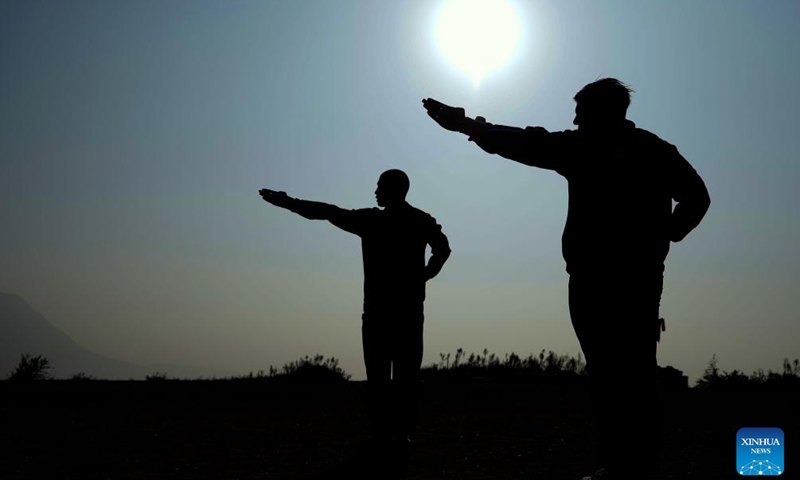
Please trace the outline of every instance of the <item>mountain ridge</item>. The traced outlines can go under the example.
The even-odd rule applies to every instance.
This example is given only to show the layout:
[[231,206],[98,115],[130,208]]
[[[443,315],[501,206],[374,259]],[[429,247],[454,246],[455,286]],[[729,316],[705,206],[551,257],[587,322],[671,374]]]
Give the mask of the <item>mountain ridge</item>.
[[117,380],[142,379],[157,372],[166,373],[169,378],[209,378],[223,376],[220,372],[189,365],[158,364],[138,365],[98,354],[78,344],[66,333],[52,324],[23,298],[17,294],[0,292],[0,379],[6,379],[15,368],[23,354],[42,355],[48,359],[51,367],[48,371],[50,377],[57,379],[69,378],[79,373],[99,379]]

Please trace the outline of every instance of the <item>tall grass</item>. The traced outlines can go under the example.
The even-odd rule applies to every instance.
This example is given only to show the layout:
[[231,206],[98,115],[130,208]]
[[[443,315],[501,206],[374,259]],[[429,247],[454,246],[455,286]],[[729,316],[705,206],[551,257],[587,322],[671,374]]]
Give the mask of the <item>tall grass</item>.
[[454,355],[441,353],[439,362],[423,367],[423,376],[429,377],[439,375],[446,375],[458,377],[483,376],[493,376],[506,374],[551,375],[585,375],[585,363],[579,353],[577,357],[557,354],[553,351],[542,350],[538,355],[531,354],[526,357],[521,357],[515,353],[505,354],[502,358],[484,348],[482,353],[474,353],[466,354],[463,348],[458,348]]
[[[426,379],[447,378],[457,379],[506,377],[543,376],[582,376],[586,374],[586,365],[579,353],[576,357],[543,350],[537,355],[532,354],[522,357],[513,352],[500,357],[484,349],[482,353],[467,353],[461,347],[453,353],[439,353],[439,361],[422,367],[421,376]],[[748,376],[737,369],[730,372],[721,369],[714,353],[702,376],[696,382],[694,389],[707,391],[753,389],[773,391],[800,391],[800,359],[784,359],[781,369],[776,371],[759,369]],[[260,370],[256,373],[232,377],[222,380],[257,380],[278,379],[308,382],[348,382],[352,376],[340,367],[338,359],[317,354],[312,357],[307,355],[283,365],[280,369],[270,365],[267,371]],[[14,371],[6,378],[11,381],[22,382],[49,379],[48,371],[52,368],[48,359],[42,355],[23,354]],[[661,367],[662,378],[673,377],[677,382],[683,373],[671,367]],[[175,379],[167,377],[167,373],[157,372],[146,377],[146,381],[155,382]],[[72,376],[69,380],[95,380],[93,376],[80,373]]]

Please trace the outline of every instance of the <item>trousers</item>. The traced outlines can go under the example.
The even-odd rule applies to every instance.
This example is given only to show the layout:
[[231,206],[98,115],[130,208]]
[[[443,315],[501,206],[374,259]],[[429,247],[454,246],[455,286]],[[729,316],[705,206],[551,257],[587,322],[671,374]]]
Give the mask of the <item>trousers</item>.
[[423,319],[419,315],[405,316],[394,314],[381,315],[365,314],[362,318],[362,341],[367,380],[366,385],[366,400],[372,435],[380,440],[395,437],[405,438],[411,434],[416,420],[421,367],[423,354]]
[[658,466],[661,444],[660,405],[658,387],[657,345],[660,325],[659,312],[663,283],[663,274],[637,274],[591,275],[570,275],[569,286],[569,307],[572,324],[584,355],[590,390],[590,400],[596,423],[600,459],[606,469],[616,478],[647,478]]

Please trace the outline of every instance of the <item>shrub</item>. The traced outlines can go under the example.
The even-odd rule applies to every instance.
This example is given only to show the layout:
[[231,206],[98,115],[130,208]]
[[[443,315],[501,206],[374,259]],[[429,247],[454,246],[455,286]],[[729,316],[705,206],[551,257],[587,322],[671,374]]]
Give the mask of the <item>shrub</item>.
[[791,363],[788,359],[784,359],[781,372],[775,372],[770,370],[765,373],[763,369],[759,369],[748,376],[736,369],[731,372],[723,371],[718,367],[718,363],[714,354],[711,359],[701,378],[696,381],[696,388],[707,390],[711,389],[734,390],[751,389],[785,391],[800,391],[800,360],[796,359]]
[[702,376],[696,381],[696,387],[701,388],[709,388],[718,385],[722,378],[715,354],[713,354],[711,359]]
[[318,354],[313,357],[306,356],[300,359],[284,365],[280,370],[270,367],[269,377],[278,377],[302,380],[317,381],[347,381],[352,377],[339,366],[339,360],[335,358],[327,358]]
[[23,354],[18,364],[15,369],[8,378],[8,380],[17,381],[27,381],[48,379],[49,375],[47,371],[51,368],[48,359],[42,355],[38,355],[33,357],[29,354]]
[[350,380],[351,376],[340,367],[338,359],[332,357],[326,358],[318,354],[313,357],[306,356],[283,365],[280,369],[270,366],[267,372],[259,369],[255,374],[251,371],[246,375],[230,377],[230,380],[245,381],[282,380],[309,382],[340,382]]

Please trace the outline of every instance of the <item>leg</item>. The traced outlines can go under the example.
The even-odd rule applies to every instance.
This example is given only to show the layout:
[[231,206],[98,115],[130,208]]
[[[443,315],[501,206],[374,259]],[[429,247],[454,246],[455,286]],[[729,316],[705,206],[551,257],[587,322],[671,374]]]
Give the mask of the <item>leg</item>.
[[416,418],[421,364],[423,353],[423,329],[422,320],[416,321],[407,317],[402,319],[395,325],[393,347],[392,412],[394,416],[393,431],[394,436],[393,449],[393,464],[400,477],[406,469],[411,456],[411,436]]
[[385,325],[381,324],[380,320],[364,315],[362,326],[362,339],[367,380],[366,399],[368,415],[370,420],[371,433],[375,441],[387,442],[391,434],[389,420],[391,365],[391,336]]
[[603,468],[610,468],[613,461],[613,452],[608,447],[609,442],[604,440],[606,434],[620,427],[614,424],[609,398],[613,398],[613,388],[610,384],[609,374],[613,371],[613,361],[608,355],[616,350],[605,348],[613,334],[603,327],[607,299],[592,285],[596,282],[584,277],[572,275],[569,281],[569,307],[572,324],[584,356],[589,383],[589,398],[595,422],[595,436],[598,441],[600,462]]
[[[658,319],[658,304],[661,293],[661,279],[649,281],[638,278],[570,278],[570,311],[574,327],[586,359],[590,384],[592,404],[597,422],[601,461],[615,477],[625,478],[627,473],[635,473],[637,478],[645,478],[655,467],[657,462],[658,442],[660,438],[657,375],[655,323]],[[625,453],[615,450],[618,445],[627,445]],[[638,442],[628,442],[628,438],[638,438]]]
[[658,385],[657,344],[660,300],[663,284],[663,276],[655,279],[633,280],[636,288],[630,288],[634,295],[629,300],[630,310],[625,312],[625,327],[634,339],[628,348],[631,358],[630,376],[637,381],[627,383],[630,387],[628,393],[629,403],[621,407],[630,413],[624,417],[628,422],[628,428],[634,438],[640,438],[633,451],[638,468],[647,473],[654,472],[659,463],[661,439],[661,409]]
[[[396,417],[394,432],[396,438],[405,439],[412,433],[416,417],[419,390],[420,372],[423,354],[423,320],[411,320],[408,325],[399,325],[395,337],[393,363],[393,394],[395,402],[394,410]],[[406,321],[411,319],[402,319]]]

